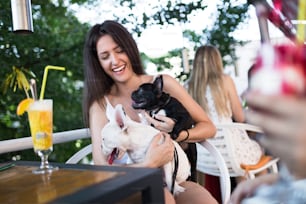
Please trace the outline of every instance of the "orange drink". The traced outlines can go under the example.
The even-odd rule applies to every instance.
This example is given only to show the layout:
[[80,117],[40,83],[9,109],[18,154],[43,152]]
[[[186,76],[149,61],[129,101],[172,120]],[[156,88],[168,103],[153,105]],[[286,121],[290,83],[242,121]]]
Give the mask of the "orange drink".
[[50,99],[46,99],[44,100],[38,100],[33,102],[30,106],[28,110],[28,114],[31,132],[34,149],[35,152],[44,151],[50,151],[51,153],[53,146],[52,140],[53,118],[53,101]]

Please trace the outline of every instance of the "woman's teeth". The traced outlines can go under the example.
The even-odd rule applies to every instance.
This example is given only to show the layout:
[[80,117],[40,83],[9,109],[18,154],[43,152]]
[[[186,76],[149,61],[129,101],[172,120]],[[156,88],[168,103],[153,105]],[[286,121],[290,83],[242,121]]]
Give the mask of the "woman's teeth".
[[124,68],[124,66],[122,66],[117,68],[111,69],[115,72],[119,72],[123,70]]

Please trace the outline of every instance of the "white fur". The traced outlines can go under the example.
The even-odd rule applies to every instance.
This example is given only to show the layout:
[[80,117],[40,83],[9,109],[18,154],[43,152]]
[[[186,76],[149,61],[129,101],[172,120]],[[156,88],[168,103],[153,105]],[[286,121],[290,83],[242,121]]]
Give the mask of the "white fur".
[[[102,136],[102,150],[105,155],[110,155],[114,148],[118,148],[122,151],[127,152],[134,163],[138,163],[143,161],[148,147],[154,136],[156,136],[159,132],[158,130],[148,125],[136,122],[130,119],[124,112],[122,105],[118,104],[115,108],[115,112],[111,113],[107,110],[107,115],[110,120],[105,126],[102,130],[101,134]],[[186,190],[181,186],[178,185],[187,179],[190,174],[190,165],[187,157],[185,153],[182,149],[177,142],[173,141],[174,144],[177,151],[179,160],[178,165],[178,169],[176,179],[174,186],[174,193],[175,195]],[[164,171],[165,175],[165,181],[169,190],[171,190],[172,180],[172,175],[175,167],[174,158],[173,160],[163,166]]]

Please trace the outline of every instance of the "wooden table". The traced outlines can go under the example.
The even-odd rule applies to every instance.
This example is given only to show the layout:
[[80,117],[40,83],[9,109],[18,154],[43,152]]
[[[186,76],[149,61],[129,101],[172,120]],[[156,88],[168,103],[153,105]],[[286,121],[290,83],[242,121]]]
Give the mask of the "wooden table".
[[32,170],[36,168],[40,164],[37,162],[31,162],[19,161],[13,163],[14,166],[0,172],[0,201],[7,204],[12,203],[71,203],[75,204],[80,203],[116,203],[132,195],[139,193],[142,198],[141,203],[164,203],[162,173],[161,169],[106,166],[82,165],[76,164],[65,164],[53,163],[52,165],[58,166],[59,170],[49,174],[33,174]]

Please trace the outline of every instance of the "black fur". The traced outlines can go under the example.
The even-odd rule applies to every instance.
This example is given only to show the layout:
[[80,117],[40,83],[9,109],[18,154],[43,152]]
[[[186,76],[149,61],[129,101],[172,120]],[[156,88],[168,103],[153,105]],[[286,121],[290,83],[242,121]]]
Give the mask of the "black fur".
[[132,97],[133,103],[132,105],[134,109],[142,109],[150,112],[150,115],[153,116],[161,110],[165,110],[166,116],[172,118],[176,123],[171,134],[172,139],[176,139],[181,131],[191,128],[194,122],[187,110],[185,108],[177,99],[162,91],[163,87],[163,80],[161,75],[155,79],[154,83],[146,83],[142,84],[139,88],[132,93]]
[[[172,132],[170,133],[171,137],[175,140],[178,136],[181,131],[192,128],[194,122],[188,111],[185,108],[177,99],[164,92],[163,91],[163,83],[162,74],[155,79],[154,83],[145,83],[139,86],[139,88],[132,93],[131,97],[133,101],[132,105],[134,109],[142,109],[148,111],[153,118],[155,113],[156,115],[159,111],[164,110],[167,117],[171,118],[176,122]],[[191,176],[190,180],[196,181],[196,164],[197,158],[196,143],[188,143],[188,147],[184,149],[186,153],[191,164]]]

